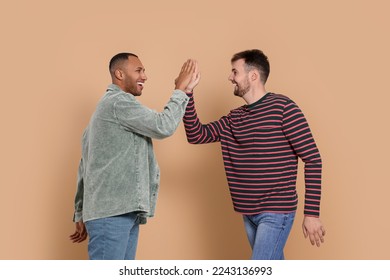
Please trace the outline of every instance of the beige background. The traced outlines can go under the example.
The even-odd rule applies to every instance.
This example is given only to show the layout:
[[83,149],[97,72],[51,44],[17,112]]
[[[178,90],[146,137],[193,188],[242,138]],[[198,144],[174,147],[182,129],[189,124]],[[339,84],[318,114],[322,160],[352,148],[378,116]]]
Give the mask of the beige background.
[[[58,1],[3,1],[0,5],[1,67],[1,147],[0,206],[1,223],[0,238],[0,259],[87,259],[86,244],[74,245],[67,240],[73,231],[72,214],[81,135],[97,103],[110,81],[107,66],[110,58],[118,52],[129,51],[139,55],[147,70],[148,81],[140,102],[160,111],[173,90],[173,81],[186,58],[196,58],[200,64],[203,80],[196,91],[198,112],[203,122],[214,120],[243,104],[243,100],[233,96],[231,86],[227,79],[230,71],[230,58],[236,52],[252,48],[261,48],[271,60],[271,75],[266,88],[271,91],[286,94],[298,103],[308,119],[322,155],[324,166],[322,211],[321,218],[327,229],[326,243],[319,249],[313,247],[303,237],[301,230],[303,199],[286,248],[286,258],[291,259],[390,259],[388,236],[390,231],[389,218],[389,100],[389,3],[384,0],[358,1],[313,1],[309,0],[281,1],[246,0],[236,1],[182,1],[176,0],[154,1]],[[162,171],[161,191],[157,207],[157,216],[141,229],[137,259],[249,259],[250,251],[240,216],[233,212],[222,163],[219,144],[188,145],[182,124],[176,134],[167,140],[155,141],[155,148]],[[298,182],[301,199],[303,193],[301,172]]]

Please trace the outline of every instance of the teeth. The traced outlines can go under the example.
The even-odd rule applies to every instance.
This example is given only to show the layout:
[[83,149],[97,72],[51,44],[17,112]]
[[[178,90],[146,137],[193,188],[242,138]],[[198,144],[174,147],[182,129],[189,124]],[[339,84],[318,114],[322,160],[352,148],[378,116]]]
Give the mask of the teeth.
[[137,82],[137,84],[143,86],[144,84],[145,83],[139,82]]

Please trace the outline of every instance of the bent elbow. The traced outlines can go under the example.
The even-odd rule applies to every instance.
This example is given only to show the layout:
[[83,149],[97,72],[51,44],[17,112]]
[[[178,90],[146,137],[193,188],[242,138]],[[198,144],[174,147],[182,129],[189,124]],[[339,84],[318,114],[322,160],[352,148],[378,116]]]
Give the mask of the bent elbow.
[[167,138],[173,135],[175,131],[174,130],[172,131],[165,131],[158,135],[159,136],[155,138],[162,140],[160,139],[163,139]]
[[191,138],[187,137],[187,142],[190,144],[199,144],[199,140],[195,138]]
[[175,132],[177,128],[177,126],[171,125],[167,125],[164,129],[160,129],[158,135],[157,134],[155,138],[160,139],[164,139],[169,137],[173,135]]

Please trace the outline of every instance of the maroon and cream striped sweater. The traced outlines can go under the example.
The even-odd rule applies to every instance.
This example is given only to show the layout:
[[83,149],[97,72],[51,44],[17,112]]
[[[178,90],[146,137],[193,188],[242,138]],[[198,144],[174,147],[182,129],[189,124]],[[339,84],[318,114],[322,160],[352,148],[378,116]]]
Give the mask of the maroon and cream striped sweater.
[[299,156],[305,164],[305,198],[304,215],[319,217],[320,208],[322,163],[319,152],[303,113],[295,103],[287,97],[279,94],[268,93],[258,101],[249,105],[245,105],[233,110],[227,115],[214,122],[205,125],[200,123],[196,112],[193,94],[189,93],[190,100],[187,106],[184,118],[184,123],[188,142],[194,144],[221,142],[222,152],[225,170],[235,211],[247,215],[258,214],[264,212],[275,212],[284,213],[296,211],[298,200],[296,189],[298,158]]

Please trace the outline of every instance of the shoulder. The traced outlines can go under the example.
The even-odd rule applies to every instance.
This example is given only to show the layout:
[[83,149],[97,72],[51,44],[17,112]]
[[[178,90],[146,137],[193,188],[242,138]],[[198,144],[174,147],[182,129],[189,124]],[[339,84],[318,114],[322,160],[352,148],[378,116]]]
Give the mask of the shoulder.
[[268,96],[267,101],[272,102],[277,102],[288,103],[293,102],[289,97],[283,94],[277,93],[272,93],[272,92],[268,94]]
[[269,100],[269,102],[272,102],[280,104],[284,109],[285,110],[287,110],[292,107],[297,108],[298,108],[298,105],[289,97],[283,94],[274,93],[270,93]]
[[115,84],[110,84],[107,89],[105,94],[103,98],[104,99],[108,101],[114,101],[112,102],[120,101],[129,102],[136,101],[136,98],[131,94],[125,92]]
[[233,116],[238,114],[242,114],[243,112],[247,111],[246,106],[247,105],[243,105],[241,106],[231,110],[230,111],[228,115],[225,117],[231,117],[233,114]]
[[122,91],[117,91],[119,92],[107,92],[106,94],[103,102],[107,102],[105,103],[110,104],[115,108],[119,107],[123,107],[134,106],[134,104],[138,104],[139,103],[137,99],[133,95]]

